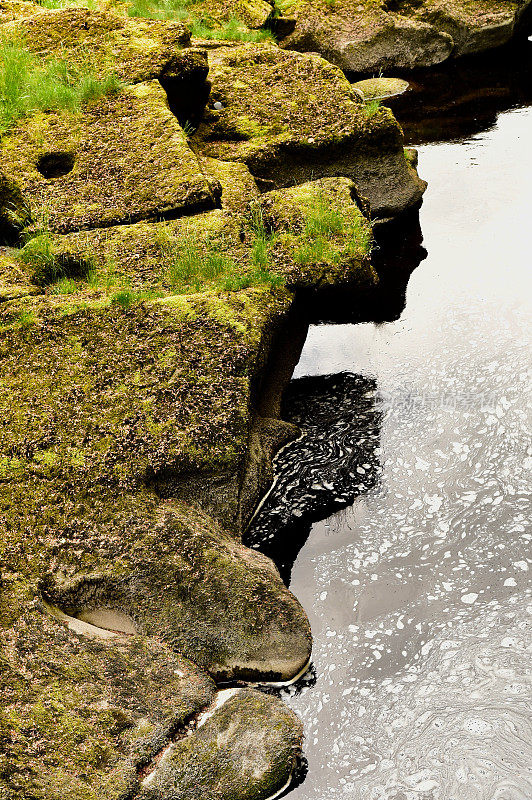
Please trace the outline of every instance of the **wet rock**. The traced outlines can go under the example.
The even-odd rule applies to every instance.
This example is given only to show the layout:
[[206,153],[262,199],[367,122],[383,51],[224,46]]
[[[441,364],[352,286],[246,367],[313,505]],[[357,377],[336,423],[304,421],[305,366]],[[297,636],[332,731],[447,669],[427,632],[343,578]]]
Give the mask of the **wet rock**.
[[189,800],[202,800],[206,797],[218,800],[265,800],[274,795],[289,782],[302,745],[302,725],[292,712],[278,699],[250,690],[242,690],[233,695],[206,720],[204,724],[189,737],[179,741],[164,754],[154,770],[143,782],[139,800],[175,800],[185,797]]
[[[0,158],[0,165],[11,184],[16,183],[30,206],[33,219],[38,222],[44,218],[52,231],[63,232],[172,215],[215,207],[222,191],[217,181],[207,181],[194,154],[187,144],[183,131],[167,107],[165,93],[155,81],[136,85],[115,96],[111,96],[86,107],[82,115],[70,116],[55,114],[33,116],[4,137]],[[53,177],[43,165],[43,159],[55,157]]]
[[208,107],[193,140],[203,154],[223,160],[245,162],[263,189],[292,185],[321,177],[341,175],[353,179],[361,194],[369,199],[374,217],[389,217],[419,203],[426,185],[404,161],[402,132],[391,112],[382,110],[370,115],[340,71],[315,55],[302,55],[269,46],[244,45],[216,49],[209,54],[209,77],[212,83],[211,101],[223,103],[223,110]]

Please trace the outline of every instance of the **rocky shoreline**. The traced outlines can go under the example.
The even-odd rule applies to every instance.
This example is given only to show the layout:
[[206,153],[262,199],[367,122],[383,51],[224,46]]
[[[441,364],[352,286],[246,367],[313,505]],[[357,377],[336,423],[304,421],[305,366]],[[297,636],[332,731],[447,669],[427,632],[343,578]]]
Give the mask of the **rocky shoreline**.
[[271,387],[273,353],[289,347],[289,317],[298,296],[348,290],[360,310],[382,282],[371,261],[372,226],[419,207],[426,184],[417,176],[415,154],[404,149],[401,129],[388,109],[365,103],[337,67],[317,55],[286,49],[298,25],[282,45],[195,40],[182,22],[129,18],[119,8],[96,11],[78,7],[49,10],[32,3],[6,0],[0,19],[4,41],[19,43],[39,60],[64,59],[73,68],[90,64],[92,79],[110,88],[76,110],[33,109],[4,132],[0,154],[0,410],[0,636],[0,800],[72,798],[266,800],[287,785],[302,748],[302,725],[280,700],[248,687],[223,698],[217,683],[289,682],[306,669],[313,644],[306,613],[285,587],[272,560],[242,545],[241,536],[271,480],[271,458],[298,430],[276,417],[286,373]]

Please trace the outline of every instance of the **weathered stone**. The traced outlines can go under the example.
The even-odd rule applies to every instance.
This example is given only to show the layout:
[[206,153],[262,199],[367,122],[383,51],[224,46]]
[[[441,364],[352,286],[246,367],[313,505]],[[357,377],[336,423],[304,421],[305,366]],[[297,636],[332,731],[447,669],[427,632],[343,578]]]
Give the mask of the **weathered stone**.
[[294,32],[281,43],[283,47],[303,51],[318,52],[345,71],[363,73],[393,68],[411,69],[430,66],[446,60],[451,54],[454,42],[449,35],[426,23],[401,16],[373,10],[351,16],[343,5],[324,16],[319,16],[311,9],[301,9]]
[[[341,175],[353,179],[361,194],[369,199],[374,217],[389,217],[419,203],[426,185],[406,163],[403,156],[403,135],[390,111],[382,110],[369,118],[361,101],[341,72],[319,57],[311,54],[302,55],[268,46],[245,45],[231,48],[219,48],[209,54],[211,89],[211,98],[202,122],[193,140],[203,154],[223,160],[245,162],[256,178],[260,178],[264,187],[272,188],[321,177]],[[213,107],[216,101],[223,105],[219,111]]]
[[294,28],[282,41],[282,46],[304,52],[317,52],[346,71],[358,73],[369,73],[392,68],[411,69],[436,65],[449,58],[482,51],[505,44],[514,35],[530,1],[509,2],[502,0],[426,0],[417,3],[410,0],[391,0],[380,5],[368,0],[364,3],[342,0],[328,4],[304,0],[296,1],[288,12],[296,17]]
[[[64,232],[173,215],[214,207],[218,203],[221,190],[218,182],[206,180],[196,157],[188,145],[183,131],[167,107],[164,91],[155,81],[136,85],[115,96],[107,97],[86,107],[81,115],[36,114],[5,136],[0,153],[0,166],[9,181],[18,185],[38,226],[44,220],[52,231]],[[56,177],[45,177],[46,171],[43,166],[44,159],[55,159],[59,165],[55,171]]]
[[34,797],[56,800],[67,797],[89,800],[118,800],[135,783],[138,769],[167,744],[171,736],[213,701],[215,685],[205,673],[158,640],[139,636],[118,636],[111,640],[90,639],[73,633],[50,616],[26,594],[21,574],[3,573],[0,588],[0,694],[2,701],[0,708],[0,797],[9,799]]
[[213,800],[267,800],[288,784],[302,745],[302,725],[292,712],[278,699],[250,690],[242,690],[229,697],[190,737],[178,741],[165,752],[153,771],[144,780],[138,800],[174,800],[185,797],[189,800],[203,800],[206,796]]
[[430,0],[415,11],[415,18],[429,23],[439,30],[448,33],[454,41],[453,57],[486,51],[506,44],[515,33],[520,16],[529,4],[529,0],[518,2],[511,2],[488,0],[477,0],[473,3],[463,0]]
[[0,24],[19,19],[23,17],[34,16],[39,12],[44,13],[45,9],[39,6],[35,3],[28,0],[3,0],[0,4]]

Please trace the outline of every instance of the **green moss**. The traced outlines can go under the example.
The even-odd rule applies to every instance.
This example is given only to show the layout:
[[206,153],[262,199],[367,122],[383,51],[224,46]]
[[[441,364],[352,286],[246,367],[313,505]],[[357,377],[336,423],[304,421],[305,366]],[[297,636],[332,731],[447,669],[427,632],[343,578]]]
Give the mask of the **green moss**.
[[5,35],[22,39],[30,50],[36,55],[67,62],[72,71],[87,66],[99,80],[104,80],[111,74],[116,75],[118,79],[133,83],[149,80],[170,72],[178,73],[190,66],[190,55],[181,49],[190,41],[190,33],[186,26],[175,23],[170,26],[162,22],[141,19],[135,20],[102,11],[72,6],[43,12],[37,5],[35,15],[20,18],[4,26]]

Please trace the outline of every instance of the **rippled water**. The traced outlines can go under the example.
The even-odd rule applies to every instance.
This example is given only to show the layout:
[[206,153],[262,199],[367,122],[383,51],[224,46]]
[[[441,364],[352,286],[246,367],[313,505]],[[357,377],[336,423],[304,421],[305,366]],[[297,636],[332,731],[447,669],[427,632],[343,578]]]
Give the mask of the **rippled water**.
[[[532,109],[519,108],[500,114],[492,129],[458,141],[421,146],[419,173],[430,182],[420,217],[428,258],[409,279],[406,309],[399,321],[381,325],[312,325],[294,377],[328,375],[345,371],[376,381],[380,432],[374,450],[382,471],[350,507],[313,526],[294,564],[290,586],[309,614],[314,638],[315,683],[284,696],[304,722],[309,770],[305,782],[290,794],[294,800],[532,800],[532,729],[529,570],[531,559],[528,495],[528,478],[532,461],[529,417],[532,230]],[[294,546],[287,529],[287,547]],[[320,482],[320,468],[312,479]]]

